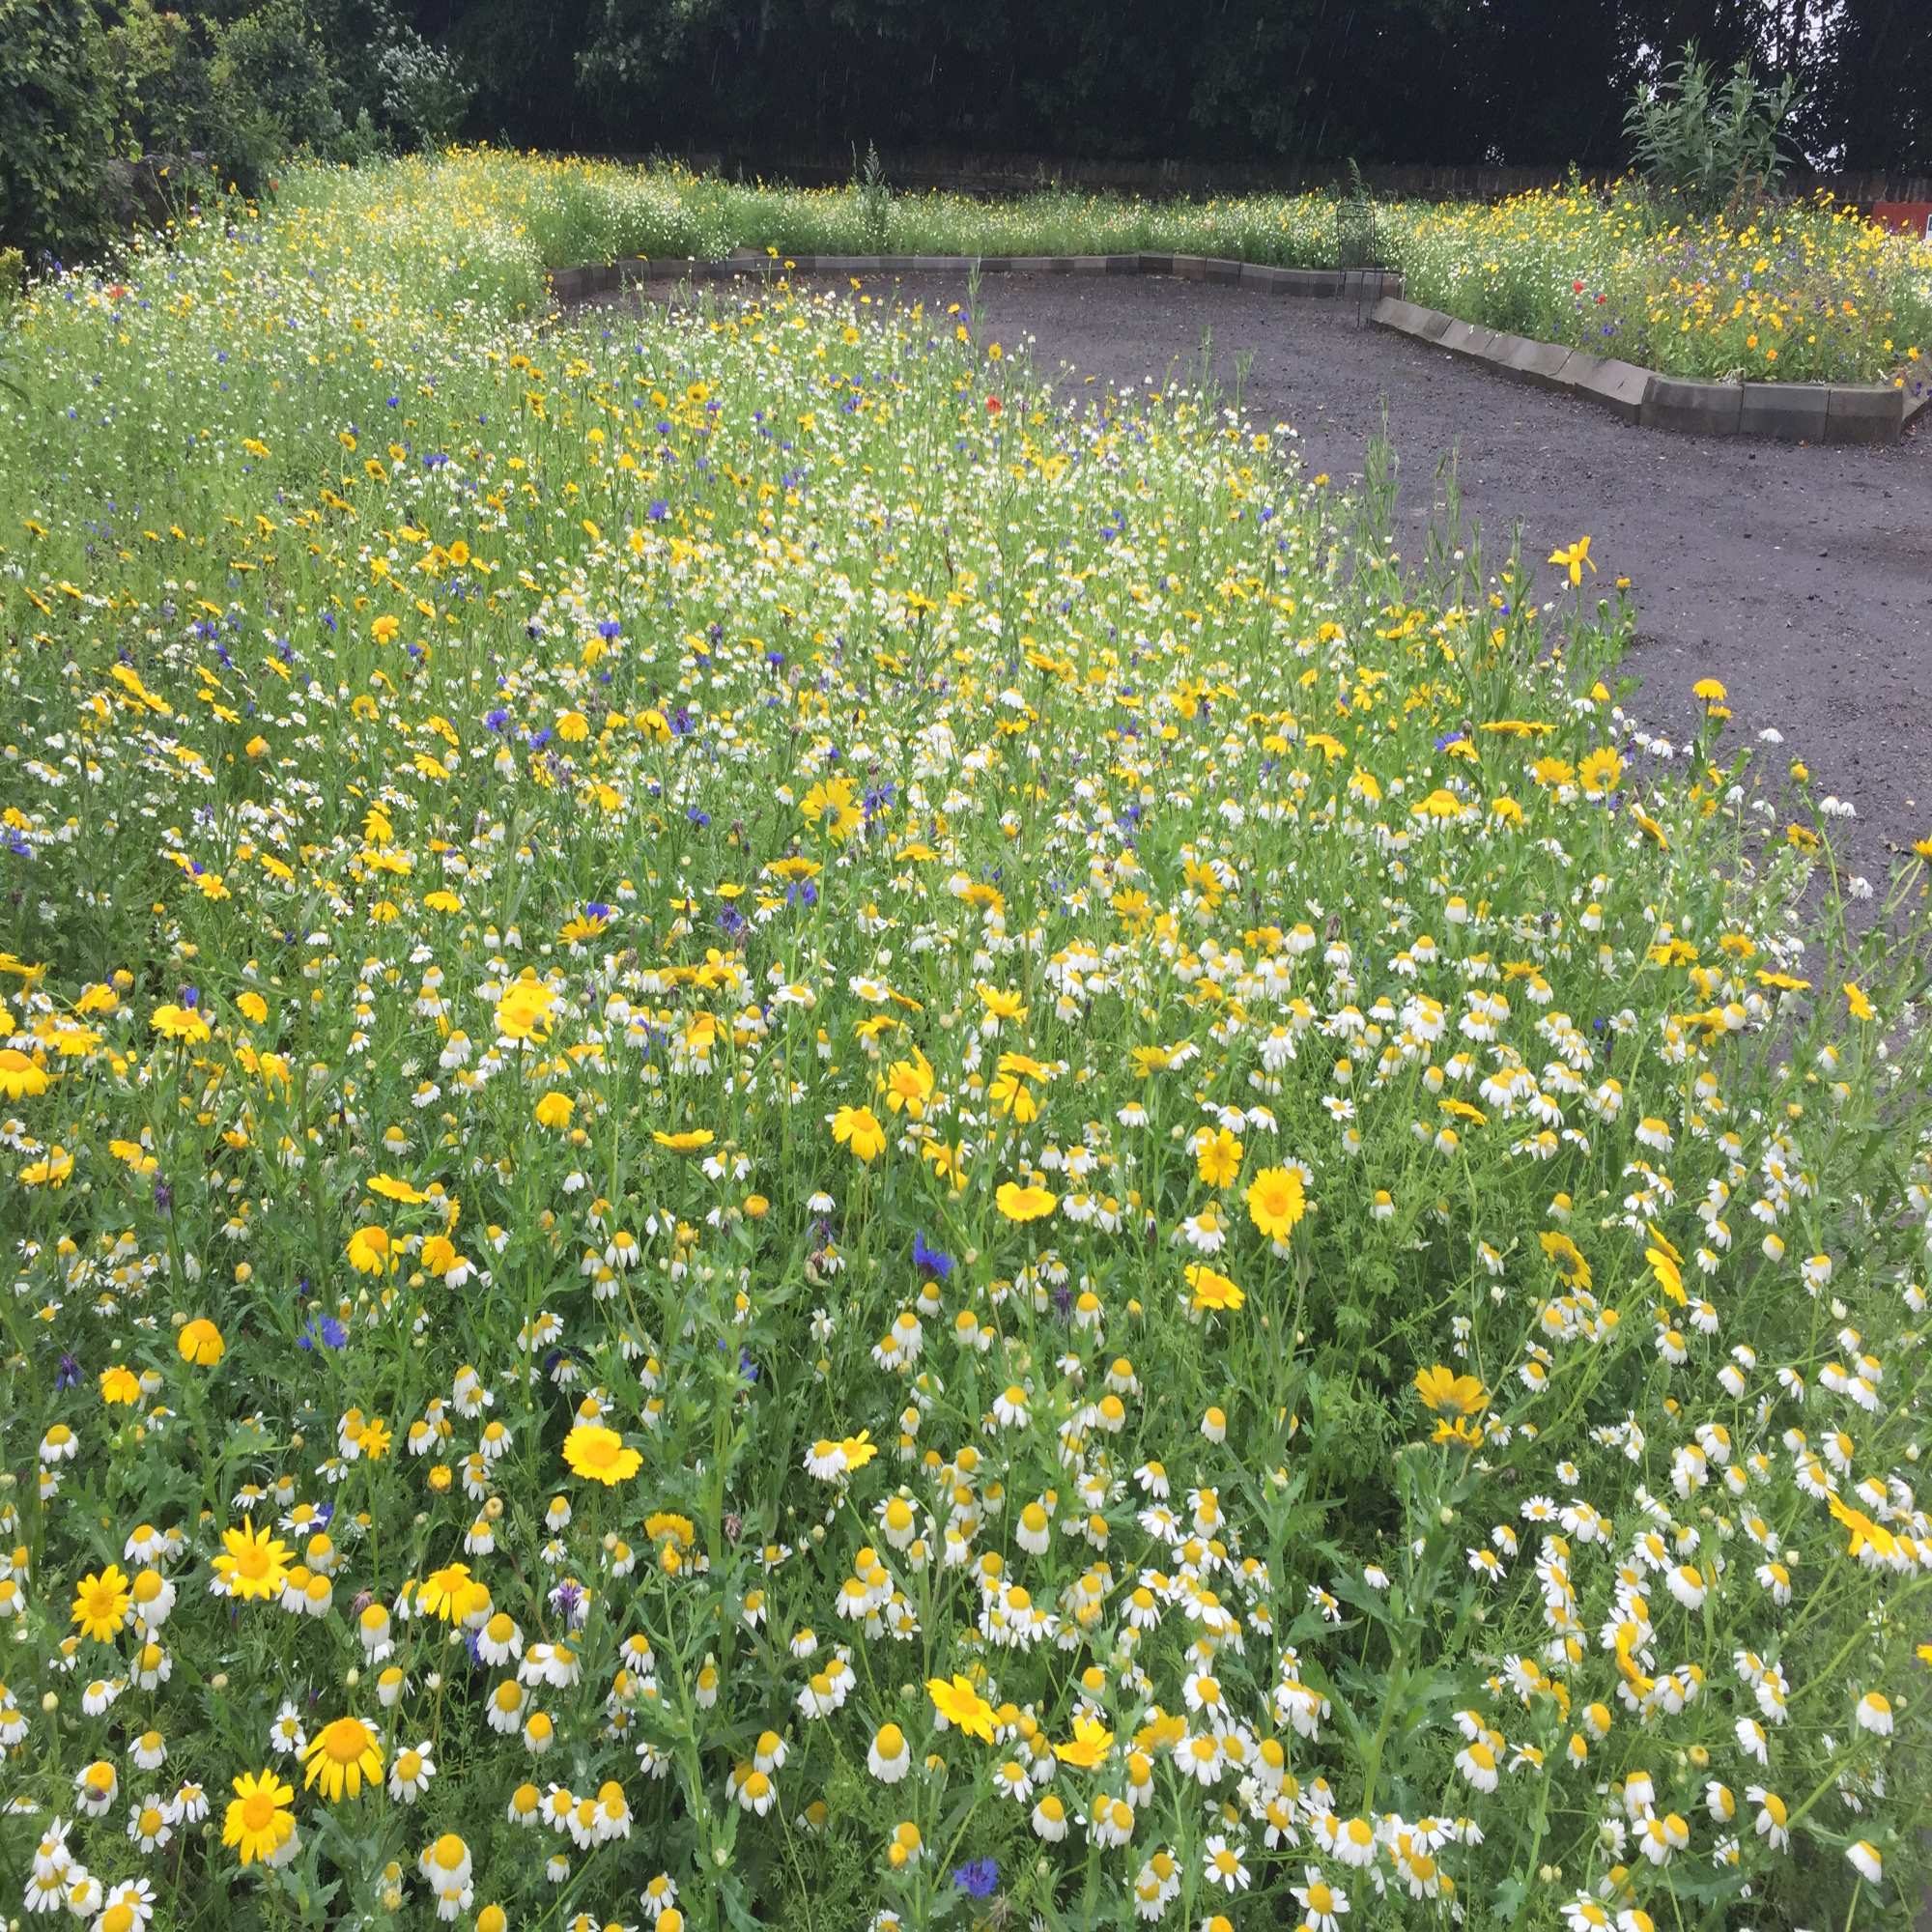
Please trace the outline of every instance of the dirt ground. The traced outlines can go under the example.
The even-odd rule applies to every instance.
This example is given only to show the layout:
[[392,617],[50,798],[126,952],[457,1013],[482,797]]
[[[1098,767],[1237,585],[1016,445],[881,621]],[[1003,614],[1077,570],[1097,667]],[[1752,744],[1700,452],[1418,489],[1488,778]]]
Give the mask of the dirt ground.
[[[1239,355],[1250,354],[1242,403],[1257,425],[1293,427],[1306,468],[1345,487],[1360,475],[1365,444],[1384,417],[1401,464],[1402,520],[1419,536],[1436,499],[1436,464],[1453,449],[1465,514],[1482,527],[1487,555],[1499,556],[1515,525],[1539,566],[1551,550],[1588,533],[1604,584],[1629,576],[1639,611],[1639,643],[1626,667],[1644,684],[1634,708],[1652,726],[1688,737],[1699,708],[1688,694],[1696,678],[1716,674],[1728,686],[1736,734],[1776,727],[1786,742],[1772,757],[1804,756],[1817,788],[1857,805],[1850,858],[1877,880],[1894,848],[1932,832],[1932,738],[1925,700],[1932,684],[1932,429],[1882,450],[1690,438],[1635,428],[1565,397],[1513,384],[1409,339],[1357,324],[1355,305],[1156,277],[991,274],[980,286],[984,331],[1012,353],[1028,340],[1037,369],[1066,368],[1115,385],[1196,372],[1208,330],[1217,380],[1232,392]],[[887,274],[864,279],[865,293],[935,307],[965,298],[963,274]]]

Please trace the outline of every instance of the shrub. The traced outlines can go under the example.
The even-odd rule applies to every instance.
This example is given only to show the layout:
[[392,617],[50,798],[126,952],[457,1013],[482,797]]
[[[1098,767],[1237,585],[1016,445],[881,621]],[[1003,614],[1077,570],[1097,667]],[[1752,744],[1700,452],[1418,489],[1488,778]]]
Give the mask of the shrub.
[[379,56],[377,65],[383,80],[383,107],[387,120],[411,146],[434,149],[445,145],[459,130],[475,90],[455,55],[405,31]]
[[228,24],[217,35],[209,75],[214,95],[225,104],[213,124],[216,156],[223,169],[243,191],[256,193],[281,158],[295,149],[307,148],[319,155],[333,155],[346,130],[335,101],[327,55],[299,0],[267,0],[264,5]]
[[1793,104],[1797,84],[1788,74],[1775,89],[1759,82],[1746,59],[1740,59],[1720,92],[1714,85],[1713,69],[1698,56],[1695,42],[1687,43],[1679,64],[1657,85],[1637,90],[1624,122],[1637,169],[1655,190],[1679,196],[1702,213],[1754,200],[1776,185],[1786,164],[1779,139]]

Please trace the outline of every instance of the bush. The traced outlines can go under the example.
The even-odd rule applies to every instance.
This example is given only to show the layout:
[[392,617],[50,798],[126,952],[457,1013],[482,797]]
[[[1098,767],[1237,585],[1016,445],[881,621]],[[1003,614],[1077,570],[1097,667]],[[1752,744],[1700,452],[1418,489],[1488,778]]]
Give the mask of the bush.
[[278,160],[293,150],[307,148],[322,156],[333,156],[346,130],[334,99],[328,58],[299,0],[267,0],[265,5],[229,24],[217,36],[210,75],[216,98],[229,104],[215,123],[215,153],[224,172],[244,191],[256,192]]
[[385,116],[410,146],[436,149],[447,144],[460,129],[474,91],[458,59],[450,51],[433,46],[412,32],[405,31],[379,56],[378,67],[383,82],[383,105]]
[[105,30],[105,52],[108,69],[119,84],[116,102],[117,143],[128,152],[180,156],[208,146],[211,93],[206,47],[188,20],[178,13],[157,10],[149,0],[122,0],[118,15]]

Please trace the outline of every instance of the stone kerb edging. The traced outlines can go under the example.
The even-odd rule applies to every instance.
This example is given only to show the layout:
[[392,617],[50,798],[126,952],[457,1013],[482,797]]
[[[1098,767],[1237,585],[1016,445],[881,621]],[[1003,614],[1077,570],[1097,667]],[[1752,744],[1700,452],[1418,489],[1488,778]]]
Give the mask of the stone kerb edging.
[[1634,425],[1679,433],[1860,444],[1894,444],[1912,420],[1932,403],[1932,384],[1915,396],[1894,385],[1713,382],[1668,376],[1628,362],[1490,329],[1405,300],[1401,273],[1382,270],[1296,270],[1208,257],[1143,252],[1085,256],[789,255],[776,260],[760,251],[743,250],[716,260],[635,259],[551,270],[551,287],[559,302],[581,301],[638,282],[726,278],[754,273],[880,273],[888,270],[963,272],[976,263],[982,273],[1024,272],[1092,275],[1164,274],[1288,296],[1372,300],[1375,324],[1485,365],[1503,377],[1594,403]]
[[551,282],[557,300],[567,302],[614,292],[637,281],[727,278],[752,273],[879,273],[887,270],[966,272],[976,262],[982,273],[1024,272],[1097,275],[1170,274],[1182,278],[1263,289],[1285,296],[1369,299],[1401,295],[1403,276],[1392,270],[1293,270],[1218,258],[1142,252],[1093,256],[830,255],[788,254],[776,260],[760,252],[739,251],[728,257],[711,260],[629,258],[611,264],[551,270]]
[[1905,427],[1932,399],[1932,389],[1914,396],[1891,384],[1783,384],[1705,381],[1668,376],[1614,358],[1492,330],[1394,297],[1378,299],[1372,318],[1378,325],[1479,363],[1511,380],[1575,396],[1645,427],[1696,435],[1755,437],[1814,442],[1887,444],[1898,442]]

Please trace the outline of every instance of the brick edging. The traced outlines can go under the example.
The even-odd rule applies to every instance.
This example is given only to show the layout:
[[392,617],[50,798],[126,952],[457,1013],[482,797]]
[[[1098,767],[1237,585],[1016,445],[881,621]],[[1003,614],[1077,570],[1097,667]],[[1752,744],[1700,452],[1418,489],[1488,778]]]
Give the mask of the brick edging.
[[642,281],[727,278],[752,273],[880,273],[892,270],[933,271],[1028,272],[1083,275],[1162,274],[1291,296],[1374,301],[1374,323],[1487,366],[1499,375],[1592,403],[1643,427],[1689,434],[1748,436],[1815,442],[1889,444],[1932,402],[1932,381],[1915,396],[1888,384],[1719,383],[1676,377],[1576,349],[1495,331],[1403,299],[1403,275],[1390,270],[1297,270],[1208,257],[1150,252],[1073,256],[789,255],[774,259],[759,251],[744,250],[714,260],[636,258],[550,270],[550,285],[558,302],[577,302]]
[[1898,441],[1907,424],[1932,401],[1932,387],[1914,396],[1892,384],[1720,382],[1673,377],[1621,360],[1482,327],[1395,297],[1377,301],[1375,324],[1487,366],[1506,378],[1575,396],[1644,427],[1695,435],[1756,437],[1814,442],[1890,444]]

